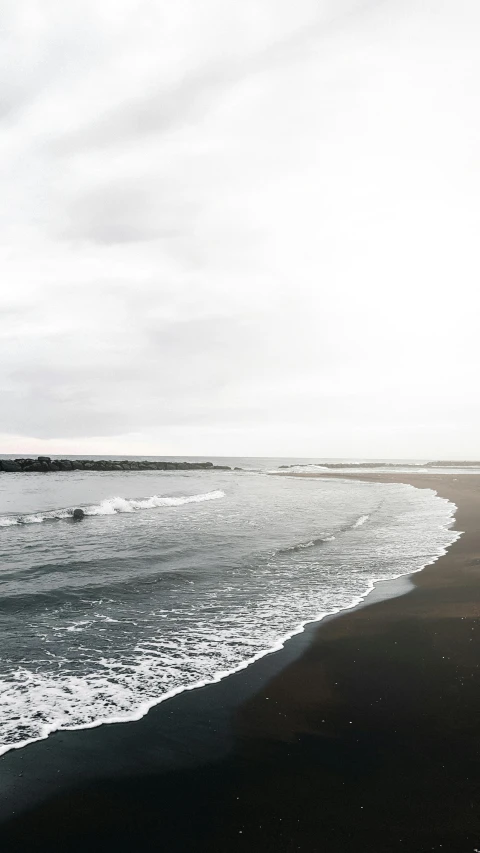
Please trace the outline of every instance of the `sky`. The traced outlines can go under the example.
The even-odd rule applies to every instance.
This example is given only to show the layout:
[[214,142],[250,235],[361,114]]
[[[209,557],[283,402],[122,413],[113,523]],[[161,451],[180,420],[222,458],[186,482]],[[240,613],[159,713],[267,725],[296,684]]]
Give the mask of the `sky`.
[[0,22],[0,452],[396,458],[480,458],[479,330],[480,216],[480,5],[477,0],[241,0],[101,0],[2,0]]

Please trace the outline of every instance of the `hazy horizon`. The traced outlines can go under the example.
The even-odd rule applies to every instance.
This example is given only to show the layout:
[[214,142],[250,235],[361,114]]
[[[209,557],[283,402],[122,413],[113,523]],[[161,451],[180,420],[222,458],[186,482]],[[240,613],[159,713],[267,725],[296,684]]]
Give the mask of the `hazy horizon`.
[[[206,454],[158,454],[154,453],[136,454],[127,453],[101,454],[91,452],[90,458],[108,458],[112,457],[116,459],[145,458],[171,459],[200,460],[226,460],[259,459],[284,460],[294,462],[327,464],[332,463],[345,463],[349,462],[415,464],[419,465],[434,462],[467,462],[480,464],[480,460],[474,458],[460,457],[370,457],[364,456],[358,457],[340,456],[334,457],[320,456],[304,456],[288,455],[284,456],[272,455]],[[68,454],[56,453],[53,449],[50,453],[51,458],[60,458],[64,455],[68,458],[88,458],[88,454],[72,452]],[[36,458],[37,452],[25,452],[21,454],[11,453],[0,453],[0,457]]]
[[85,2],[76,7],[56,1],[8,0],[2,5],[0,35],[1,220],[0,275],[0,453],[398,459],[480,459],[480,402],[477,390],[480,164],[477,153],[480,130],[480,5],[470,0],[296,0],[246,0],[240,6],[212,0]]

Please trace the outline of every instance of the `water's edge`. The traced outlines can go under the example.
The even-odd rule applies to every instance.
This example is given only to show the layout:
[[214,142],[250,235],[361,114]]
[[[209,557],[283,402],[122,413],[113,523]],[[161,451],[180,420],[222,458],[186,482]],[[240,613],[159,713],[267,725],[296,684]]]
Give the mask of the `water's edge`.
[[[368,606],[382,600],[404,595],[414,589],[411,577],[439,560],[462,534],[452,527],[457,507],[451,500],[439,497],[436,491],[429,489],[433,495],[449,506],[449,521],[439,526],[451,532],[452,538],[450,543],[416,570],[400,574],[387,580],[381,579],[371,579],[368,588],[348,605],[332,610],[300,623],[292,630],[278,639],[276,643],[239,664],[231,669],[218,672],[213,676],[188,685],[175,687],[161,696],[147,701],[127,715],[100,718],[90,723],[68,726],[48,726],[40,736],[0,747],[0,756],[15,750],[19,750],[28,745],[45,740],[52,734],[59,731],[65,732],[86,730],[108,725],[139,721],[148,714],[151,709],[180,694],[218,683],[230,676],[245,670],[262,659],[280,651],[294,638],[306,633],[306,629],[314,630],[322,622],[336,618],[345,612]],[[302,653],[303,646],[293,657]],[[410,488],[417,489],[409,484],[403,484]]]

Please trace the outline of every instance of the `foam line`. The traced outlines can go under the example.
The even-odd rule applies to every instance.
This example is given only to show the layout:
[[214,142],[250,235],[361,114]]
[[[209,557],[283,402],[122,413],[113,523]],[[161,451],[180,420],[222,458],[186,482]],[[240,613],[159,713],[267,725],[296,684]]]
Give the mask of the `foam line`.
[[[46,739],[52,733],[59,730],[70,731],[94,728],[102,725],[140,720],[153,707],[183,692],[196,689],[219,682],[229,676],[245,669],[257,661],[266,656],[281,650],[292,637],[303,632],[307,625],[319,622],[325,618],[356,607],[366,600],[378,583],[394,580],[421,571],[428,565],[435,563],[460,536],[461,532],[450,529],[457,508],[455,504],[443,498],[439,498],[434,491],[429,490],[446,508],[445,516],[438,528],[449,533],[449,541],[443,546],[438,545],[438,554],[425,554],[417,568],[405,570],[389,576],[382,575],[366,578],[366,586],[362,593],[345,602],[341,606],[323,610],[301,622],[261,650],[230,668],[220,669],[209,676],[187,684],[178,685],[155,697],[151,697],[125,712],[102,716],[90,722],[84,722],[77,724],[66,724],[59,719],[44,724],[39,735],[14,743],[0,745],[0,756],[13,749],[19,749],[34,742]],[[18,674],[18,679],[28,684],[28,679],[33,678],[33,674],[26,671]],[[54,702],[58,686],[52,682],[45,685],[51,692],[51,697]],[[365,523],[369,516],[361,516],[356,523]],[[87,686],[83,682],[79,687],[79,694]]]
[[[102,516],[138,512],[136,511],[165,507],[177,507],[192,503],[199,503],[224,498],[226,493],[221,490],[215,490],[210,492],[186,496],[178,496],[164,497],[155,495],[142,499],[131,499],[120,497],[109,498],[96,505],[81,506],[86,516]],[[6,527],[17,525],[41,523],[45,521],[65,520],[73,517],[74,507],[26,515],[0,516],[0,527]]]

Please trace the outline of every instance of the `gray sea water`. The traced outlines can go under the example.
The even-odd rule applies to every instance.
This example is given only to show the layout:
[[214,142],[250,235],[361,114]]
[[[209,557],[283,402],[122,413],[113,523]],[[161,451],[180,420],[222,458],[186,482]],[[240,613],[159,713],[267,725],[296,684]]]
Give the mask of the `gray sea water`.
[[[440,556],[458,535],[451,530],[454,506],[431,492],[402,485],[269,476],[273,460],[233,460],[251,470],[243,472],[212,471],[19,474],[0,474],[0,753],[49,735],[50,731],[138,719],[153,705],[180,691],[215,681],[273,650],[307,623],[356,604],[372,589],[373,583],[417,571]],[[73,507],[83,507],[87,517],[78,524],[71,519]]]

